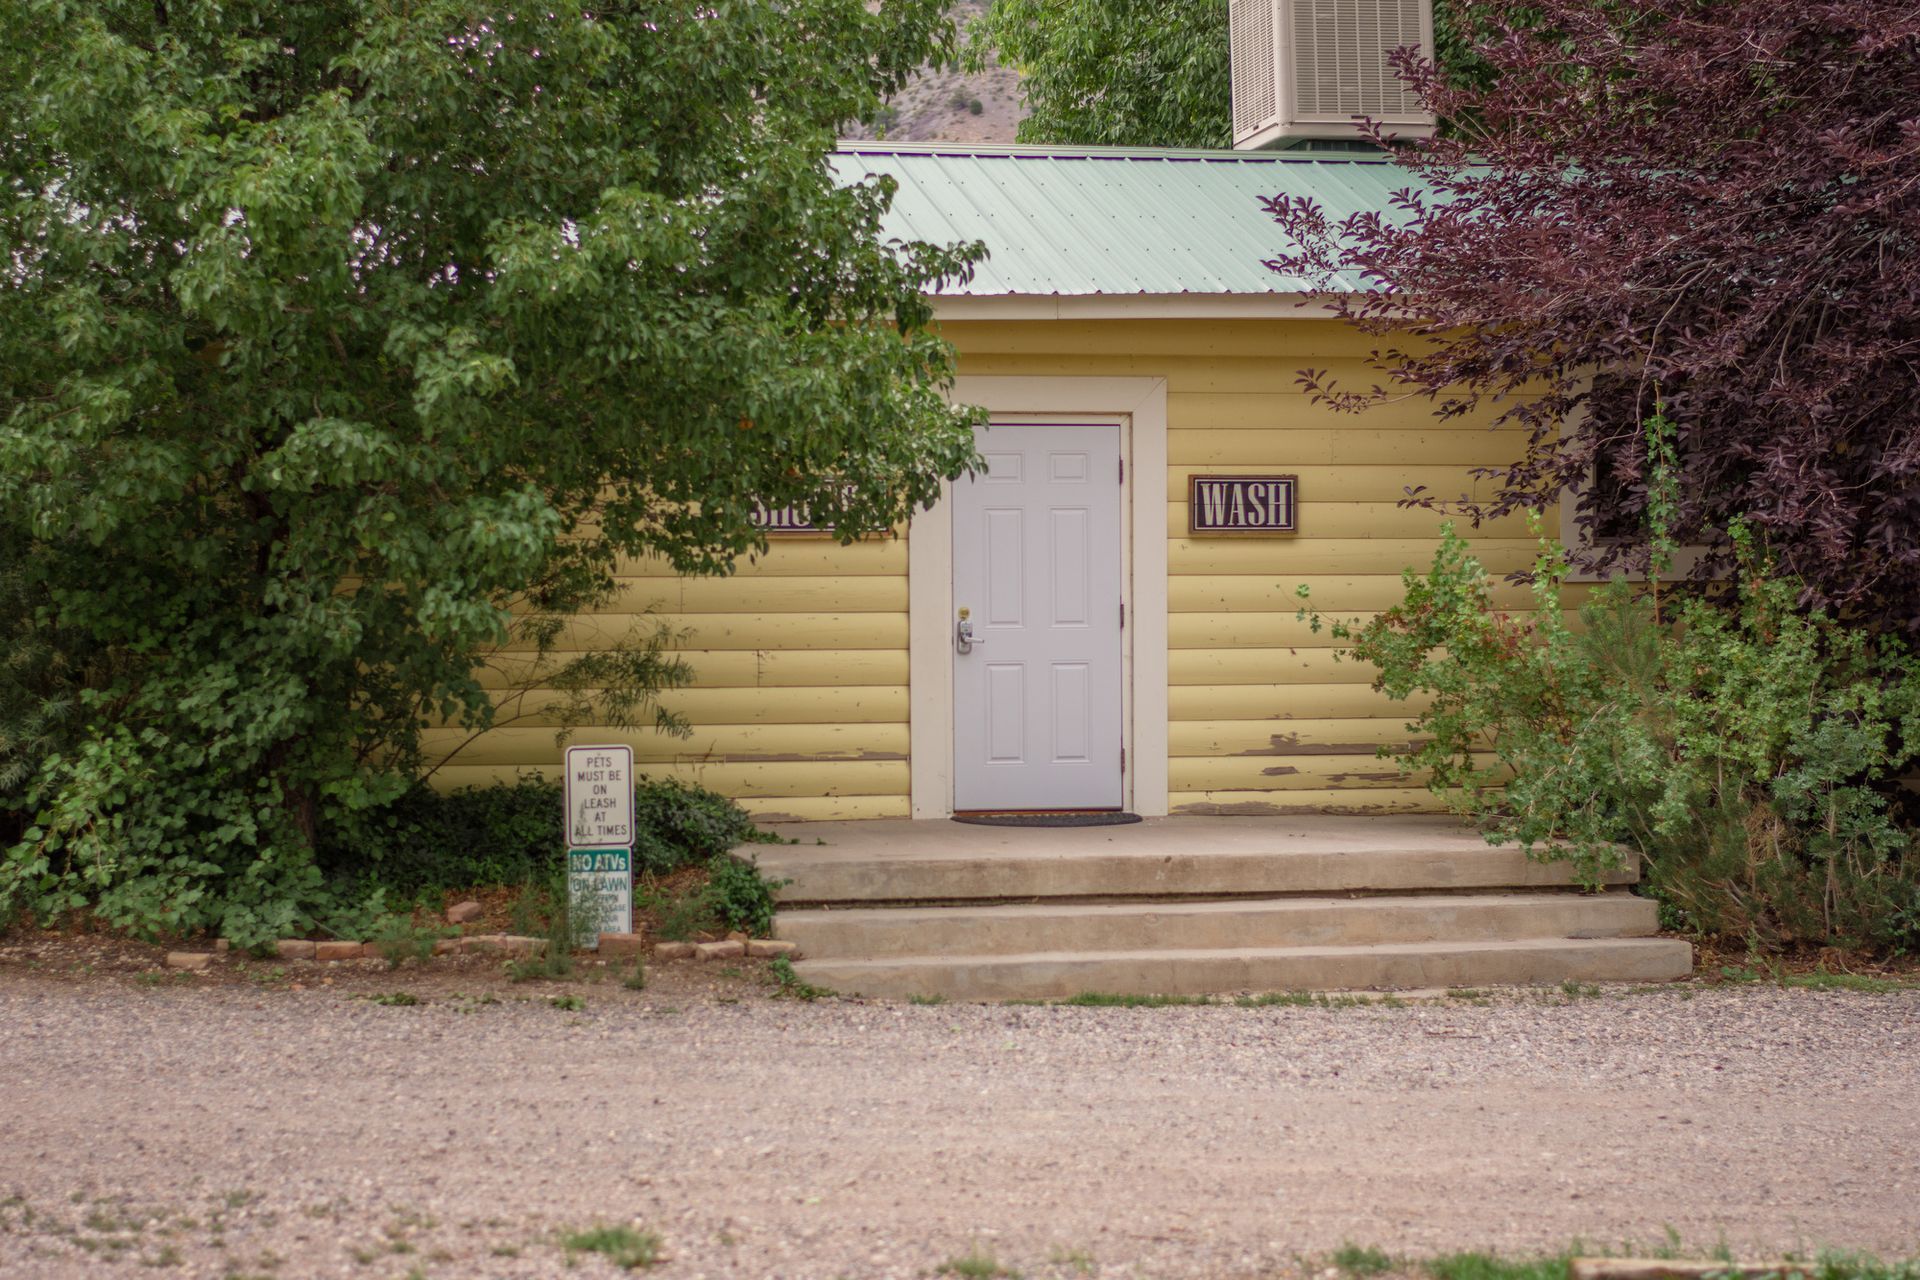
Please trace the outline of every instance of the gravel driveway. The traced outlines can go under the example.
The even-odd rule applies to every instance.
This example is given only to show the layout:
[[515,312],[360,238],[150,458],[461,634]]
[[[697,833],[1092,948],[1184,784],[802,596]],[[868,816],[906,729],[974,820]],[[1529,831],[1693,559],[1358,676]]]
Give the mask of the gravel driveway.
[[[425,986],[419,1006],[385,1007],[337,988],[263,989],[204,981],[63,980],[0,968],[0,1276],[552,1276],[564,1270],[560,1233],[597,1224],[641,1223],[664,1239],[663,1277],[920,1277],[969,1252],[1035,1277],[1300,1275],[1306,1258],[1350,1241],[1412,1256],[1472,1247],[1554,1251],[1574,1240],[1657,1243],[1669,1227],[1697,1247],[1724,1240],[1745,1253],[1836,1245],[1904,1256],[1920,1250],[1920,997],[1732,988],[1437,1001],[1400,1007],[1098,1009],[775,1001],[747,974],[733,992],[663,969],[651,988],[507,988],[480,1000]],[[612,1274],[599,1255],[581,1255],[572,1276]],[[583,1012],[551,1006],[560,991],[581,993]]]

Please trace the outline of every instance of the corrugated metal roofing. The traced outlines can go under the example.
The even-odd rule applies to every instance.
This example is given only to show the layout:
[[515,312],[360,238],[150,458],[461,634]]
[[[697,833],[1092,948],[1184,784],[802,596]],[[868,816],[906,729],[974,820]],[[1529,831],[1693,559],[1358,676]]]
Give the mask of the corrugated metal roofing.
[[989,251],[969,284],[945,290],[948,295],[1005,296],[1224,294],[1286,294],[1312,291],[1308,281],[1269,270],[1262,263],[1290,245],[1259,201],[1277,194],[1312,196],[1335,221],[1362,210],[1390,211],[1392,194],[1415,184],[1407,171],[1376,155],[1024,147],[843,142],[831,162],[840,181],[854,182],[869,174],[894,177],[900,187],[882,229],[889,238],[935,242],[984,241]]

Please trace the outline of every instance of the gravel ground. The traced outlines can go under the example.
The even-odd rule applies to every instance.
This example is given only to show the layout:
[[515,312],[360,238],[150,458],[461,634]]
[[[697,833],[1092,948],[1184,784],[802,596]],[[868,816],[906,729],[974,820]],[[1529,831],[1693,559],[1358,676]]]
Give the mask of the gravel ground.
[[[1458,1249],[1557,1250],[1577,1238],[1616,1247],[1665,1237],[1757,1254],[1832,1245],[1903,1257],[1920,1251],[1920,992],[1871,995],[1741,987],[1439,1000],[1400,1007],[1111,1009],[774,1001],[759,973],[714,977],[666,966],[644,993],[600,985],[513,986],[472,976],[344,974],[332,985],[205,979],[59,978],[0,962],[0,1276],[538,1277],[563,1271],[565,1230],[637,1222],[663,1238],[661,1277],[920,1277],[975,1251],[1030,1276],[1328,1276],[1308,1259],[1351,1241],[1414,1257]],[[363,997],[406,986],[423,1002],[396,1008]],[[615,1273],[589,1253],[570,1275]],[[583,997],[580,1012],[550,1004],[563,991]]]

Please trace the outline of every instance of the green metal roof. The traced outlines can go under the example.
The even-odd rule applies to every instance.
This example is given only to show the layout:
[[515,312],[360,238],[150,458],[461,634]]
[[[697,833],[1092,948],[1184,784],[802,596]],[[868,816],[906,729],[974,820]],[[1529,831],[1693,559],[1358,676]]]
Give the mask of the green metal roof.
[[969,284],[945,289],[947,295],[989,296],[1291,294],[1313,292],[1308,281],[1269,270],[1262,262],[1290,246],[1259,200],[1280,193],[1313,197],[1335,221],[1363,210],[1391,211],[1391,195],[1417,183],[1406,171],[1376,153],[1295,153],[870,143],[846,141],[830,160],[839,179],[851,183],[867,175],[889,175],[900,185],[882,230],[890,238],[935,242],[984,241],[989,251]]

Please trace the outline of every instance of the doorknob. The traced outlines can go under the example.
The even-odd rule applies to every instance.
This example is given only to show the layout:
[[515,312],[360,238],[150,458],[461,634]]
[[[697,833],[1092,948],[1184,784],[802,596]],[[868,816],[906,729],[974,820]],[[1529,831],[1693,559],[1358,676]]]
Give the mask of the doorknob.
[[955,643],[957,652],[963,655],[970,653],[976,644],[984,644],[984,639],[976,639],[970,619],[970,610],[963,606],[958,611],[955,633]]

